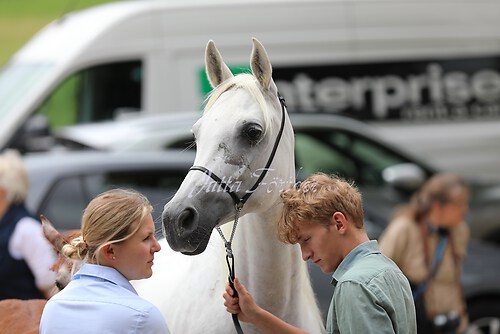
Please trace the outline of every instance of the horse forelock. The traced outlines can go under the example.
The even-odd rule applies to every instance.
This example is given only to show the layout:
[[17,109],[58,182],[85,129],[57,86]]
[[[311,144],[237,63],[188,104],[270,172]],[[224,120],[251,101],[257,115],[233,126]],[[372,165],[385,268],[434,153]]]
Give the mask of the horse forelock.
[[255,77],[253,75],[246,73],[242,73],[231,78],[225,81],[218,86],[208,95],[206,104],[204,110],[204,114],[210,111],[215,103],[223,93],[235,89],[245,89],[256,101],[264,117],[265,127],[265,131],[268,131],[272,123],[272,119],[266,100],[259,84]]

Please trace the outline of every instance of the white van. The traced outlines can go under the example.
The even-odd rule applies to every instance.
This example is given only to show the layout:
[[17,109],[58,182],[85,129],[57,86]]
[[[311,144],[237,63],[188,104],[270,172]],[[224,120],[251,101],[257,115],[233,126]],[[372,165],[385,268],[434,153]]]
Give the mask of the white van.
[[257,37],[266,47],[273,65],[273,75],[292,112],[329,112],[345,114],[379,124],[408,122],[415,123],[442,121],[451,122],[477,120],[500,121],[500,1],[482,0],[471,1],[455,0],[414,1],[406,0],[194,0],[141,0],[116,2],[69,14],[50,24],[14,55],[0,74],[0,147],[16,146],[26,151],[44,144],[39,140],[29,140],[33,136],[46,134],[46,128],[36,126],[36,121],[48,119],[51,131],[65,125],[109,119],[133,113],[157,113],[200,109],[209,87],[204,74],[204,49],[208,39],[213,39],[234,71],[247,71],[252,36]]

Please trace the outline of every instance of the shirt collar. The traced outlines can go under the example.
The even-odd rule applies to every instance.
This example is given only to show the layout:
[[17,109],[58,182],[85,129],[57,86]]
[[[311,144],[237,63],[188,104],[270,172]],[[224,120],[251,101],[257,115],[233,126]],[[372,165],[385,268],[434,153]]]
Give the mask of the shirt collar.
[[107,281],[124,288],[136,294],[138,294],[131,284],[120,272],[115,269],[111,267],[93,264],[84,263],[81,267],[78,272],[74,276],[74,280],[80,279],[84,277],[90,277],[94,279],[98,279]]
[[370,240],[359,245],[349,252],[349,254],[345,257],[337,268],[332,275],[331,284],[335,286],[342,277],[352,266],[358,259],[374,253],[380,253],[377,240]]
[[449,234],[449,229],[445,228],[440,228],[433,225],[429,222],[426,223],[428,233],[429,235],[436,234],[440,236],[444,236]]

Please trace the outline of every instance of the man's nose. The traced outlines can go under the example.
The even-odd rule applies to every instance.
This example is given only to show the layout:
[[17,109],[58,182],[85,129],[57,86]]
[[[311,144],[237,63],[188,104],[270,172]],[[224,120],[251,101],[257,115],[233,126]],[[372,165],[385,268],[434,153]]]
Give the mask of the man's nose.
[[303,260],[306,261],[310,259],[311,257],[311,252],[304,247],[301,246],[301,251]]

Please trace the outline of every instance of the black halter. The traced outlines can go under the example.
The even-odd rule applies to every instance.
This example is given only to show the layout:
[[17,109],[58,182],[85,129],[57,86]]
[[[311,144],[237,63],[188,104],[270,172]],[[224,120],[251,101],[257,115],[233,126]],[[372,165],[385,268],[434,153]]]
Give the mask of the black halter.
[[[237,293],[234,284],[235,273],[234,268],[234,258],[231,245],[242,208],[252,194],[260,184],[267,173],[274,158],[284,130],[285,118],[286,120],[285,113],[286,106],[284,98],[278,93],[278,98],[281,104],[282,116],[280,128],[272,150],[265,167],[257,180],[250,190],[248,190],[244,196],[239,197],[237,193],[231,190],[230,186],[223,182],[221,178],[203,166],[192,166],[189,171],[194,170],[200,171],[212,178],[224,190],[231,196],[235,205],[235,217],[232,232],[229,240],[226,239],[220,227],[217,227],[217,230],[224,241],[226,250],[226,260],[229,271],[229,275],[228,279],[230,286],[234,292],[233,297],[237,297]],[[233,314],[232,316],[235,328],[238,334],[242,334],[243,332],[239,323],[237,315]]]
[[274,158],[276,152],[284,129],[285,117],[285,110],[286,106],[284,98],[278,94],[278,98],[280,102],[281,106],[282,114],[282,118],[280,128],[272,151],[264,169],[255,183],[251,189],[247,191],[245,195],[241,198],[219,177],[208,169],[202,166],[192,166],[189,170],[197,170],[203,172],[217,182],[220,186],[224,190],[231,196],[236,207],[243,206],[251,195],[259,185],[265,176]]

